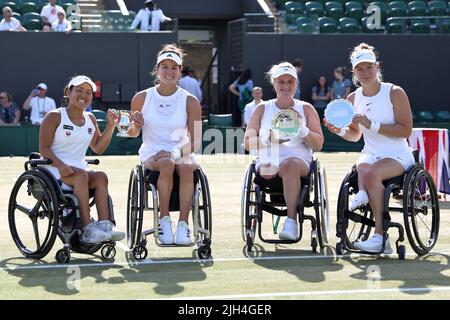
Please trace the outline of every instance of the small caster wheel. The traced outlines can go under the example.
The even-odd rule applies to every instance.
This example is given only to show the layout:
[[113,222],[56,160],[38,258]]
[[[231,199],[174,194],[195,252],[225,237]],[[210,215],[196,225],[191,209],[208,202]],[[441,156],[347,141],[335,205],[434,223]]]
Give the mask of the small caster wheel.
[[400,245],[397,250],[398,256],[400,261],[401,260],[405,260],[406,254],[406,247],[404,245]]
[[55,256],[58,263],[66,264],[69,263],[69,262],[71,258],[70,251],[66,249],[61,249],[57,251],[56,256]]
[[114,259],[114,258],[116,254],[116,250],[114,246],[110,245],[106,245],[102,247],[101,254],[103,258],[103,259],[110,260]]
[[317,253],[317,240],[314,236],[311,241],[312,252],[315,253]]
[[343,255],[343,250],[341,241],[340,243],[339,241],[336,245],[336,254],[339,255]]
[[148,254],[148,251],[145,246],[139,245],[140,246],[136,246],[133,250],[133,255],[136,260],[142,260],[146,258]]
[[209,259],[211,256],[211,248],[207,245],[202,245],[198,248],[197,253],[199,258],[203,260],[204,259]]

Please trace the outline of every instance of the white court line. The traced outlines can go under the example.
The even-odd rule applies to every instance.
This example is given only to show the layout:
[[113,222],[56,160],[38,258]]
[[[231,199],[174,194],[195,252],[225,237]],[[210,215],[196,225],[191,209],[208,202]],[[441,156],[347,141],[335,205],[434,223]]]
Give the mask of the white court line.
[[[366,257],[375,257],[371,255],[355,254],[345,255],[341,256],[335,255],[322,255],[300,256],[280,256],[260,257],[250,258],[252,257],[222,258],[217,258],[201,260],[199,259],[185,259],[163,260],[155,260],[147,259],[140,261],[130,260],[132,261],[114,262],[99,262],[79,264],[52,264],[9,267],[1,267],[0,269],[5,271],[45,269],[62,269],[70,267],[99,267],[122,266],[127,266],[134,267],[144,265],[157,265],[168,264],[191,263],[201,264],[211,262],[215,263],[220,262],[252,261],[269,260],[293,260],[297,259],[302,260],[325,259],[347,258]],[[450,253],[440,252],[433,252],[427,256],[449,255]],[[123,243],[120,247],[126,251],[131,252]],[[410,253],[405,256],[412,256],[416,257],[418,255]],[[397,257],[397,254],[393,254],[389,257]],[[39,264],[43,262],[35,262]]]
[[337,290],[315,291],[287,292],[276,292],[272,293],[250,294],[225,295],[219,296],[208,296],[186,297],[182,297],[163,299],[150,299],[153,300],[211,300],[236,299],[261,298],[284,297],[318,296],[323,295],[329,295],[333,296],[340,295],[366,294],[387,293],[408,293],[435,292],[450,291],[450,285],[445,287],[432,287],[428,288],[424,287],[420,288],[396,288],[374,289]]

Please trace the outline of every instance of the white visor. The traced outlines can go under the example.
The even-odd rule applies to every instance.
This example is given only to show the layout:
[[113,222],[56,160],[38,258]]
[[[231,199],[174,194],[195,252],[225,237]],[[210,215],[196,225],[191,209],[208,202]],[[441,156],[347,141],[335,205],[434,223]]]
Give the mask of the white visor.
[[83,83],[88,83],[92,88],[93,92],[96,92],[97,88],[95,84],[89,77],[81,75],[82,76],[77,76],[70,81],[68,85],[69,89],[72,86],[78,86],[82,84]]
[[360,51],[355,53],[351,58],[352,68],[355,68],[359,63],[366,62],[374,63],[376,62],[376,58],[373,52],[365,50],[364,51]]
[[181,57],[177,54],[173,52],[166,52],[158,56],[157,61],[157,65],[162,61],[168,59],[172,60],[173,61],[179,65],[182,65],[182,61]]
[[275,70],[271,76],[272,80],[275,79],[284,74],[288,74],[290,75],[296,79],[298,79],[297,76],[297,72],[294,68],[287,66],[281,66]]

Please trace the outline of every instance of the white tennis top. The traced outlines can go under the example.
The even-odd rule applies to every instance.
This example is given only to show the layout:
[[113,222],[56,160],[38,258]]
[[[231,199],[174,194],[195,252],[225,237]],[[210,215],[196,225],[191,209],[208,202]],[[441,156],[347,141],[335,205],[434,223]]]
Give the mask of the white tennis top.
[[180,147],[189,142],[187,126],[187,113],[186,108],[188,92],[179,87],[175,93],[169,96],[163,96],[158,93],[155,87],[151,87],[146,92],[146,97],[141,111],[144,119],[144,125],[142,128],[142,134],[143,142],[139,150],[140,161],[143,162],[160,151],[162,150],[169,151],[176,147]]
[[[369,97],[363,95],[362,88],[358,88],[355,92],[354,105],[356,113],[361,114],[365,114],[369,120],[375,120],[382,124],[393,124],[395,123],[393,106],[390,97],[390,92],[394,84],[382,82],[378,93],[376,95]],[[377,156],[394,156],[408,159],[412,156],[410,148],[405,138],[390,137],[371,131],[360,125],[364,139],[364,147],[362,151],[364,153],[368,153]]]
[[85,122],[83,126],[77,126],[71,122],[68,116],[66,108],[59,108],[61,119],[60,123],[55,132],[54,139],[51,148],[52,152],[63,162],[68,165],[83,169],[87,169],[87,164],[85,160],[86,153],[95,132],[94,125],[87,112],[83,112]]

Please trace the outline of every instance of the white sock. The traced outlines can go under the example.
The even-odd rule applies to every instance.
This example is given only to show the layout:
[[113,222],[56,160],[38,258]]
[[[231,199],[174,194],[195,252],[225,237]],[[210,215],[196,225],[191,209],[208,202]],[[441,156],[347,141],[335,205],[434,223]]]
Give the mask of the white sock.
[[288,219],[287,217],[285,223],[293,224],[297,224],[296,220],[288,217]]

